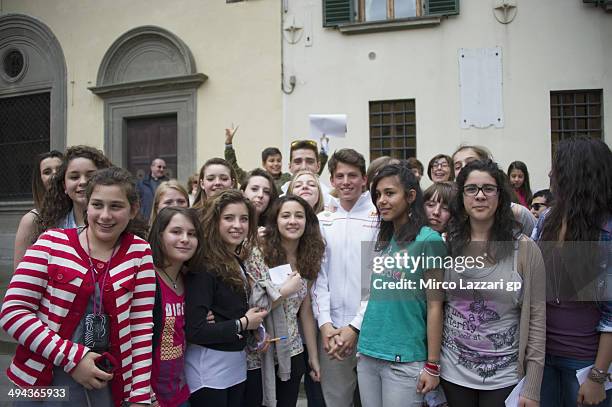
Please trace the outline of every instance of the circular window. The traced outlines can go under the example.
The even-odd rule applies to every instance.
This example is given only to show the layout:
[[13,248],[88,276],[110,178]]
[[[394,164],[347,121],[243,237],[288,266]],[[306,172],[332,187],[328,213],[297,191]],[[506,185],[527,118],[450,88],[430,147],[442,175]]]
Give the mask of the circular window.
[[5,73],[11,78],[16,78],[22,71],[24,67],[25,63],[23,54],[19,51],[14,49],[6,53],[3,60],[3,65]]
[[20,50],[15,48],[11,48],[2,54],[2,58],[0,71],[0,75],[6,80],[10,82],[14,82],[20,80],[26,72],[28,63],[26,55]]

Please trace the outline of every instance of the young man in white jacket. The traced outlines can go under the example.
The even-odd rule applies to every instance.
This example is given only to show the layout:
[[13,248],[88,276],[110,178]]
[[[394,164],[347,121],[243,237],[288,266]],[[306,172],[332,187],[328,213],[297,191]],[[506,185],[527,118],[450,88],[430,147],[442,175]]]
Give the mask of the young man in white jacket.
[[342,149],[335,152],[330,159],[328,165],[331,183],[337,192],[338,198],[332,198],[329,208],[318,215],[321,231],[326,243],[325,258],[312,292],[313,311],[321,332],[320,342],[321,383],[326,405],[335,407],[352,406],[357,381],[355,349],[365,307],[362,303],[362,283],[369,284],[369,274],[367,270],[362,270],[362,242],[375,242],[377,235],[377,213],[368,191],[364,191],[367,179],[364,157],[353,149]]

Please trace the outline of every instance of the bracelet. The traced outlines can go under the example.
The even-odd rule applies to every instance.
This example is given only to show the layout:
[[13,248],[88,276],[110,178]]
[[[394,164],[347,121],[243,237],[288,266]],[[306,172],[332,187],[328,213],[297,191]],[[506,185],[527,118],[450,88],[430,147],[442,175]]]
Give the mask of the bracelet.
[[433,363],[429,362],[427,362],[424,364],[424,368],[428,369],[434,372],[439,373],[440,371],[440,365],[438,364]]
[[245,313],[244,317],[246,320],[246,327],[245,325],[244,330],[247,330],[249,325],[249,320],[246,314]]
[[240,329],[239,333],[240,332],[244,331],[244,328],[240,318],[237,320],[239,323]]
[[595,367],[592,367],[590,371],[588,377],[590,380],[596,383],[600,384],[604,384],[608,379],[608,373],[602,370]]
[[242,329],[241,328],[241,324],[239,319],[236,319],[235,321],[236,329],[236,333],[238,334],[240,333]]
[[348,327],[352,330],[358,335],[360,334],[360,330],[353,326],[354,325],[349,324]]
[[438,373],[432,372],[428,370],[430,369],[424,368],[421,370],[421,374],[423,371],[425,372],[431,376],[436,377],[440,377],[440,374]]

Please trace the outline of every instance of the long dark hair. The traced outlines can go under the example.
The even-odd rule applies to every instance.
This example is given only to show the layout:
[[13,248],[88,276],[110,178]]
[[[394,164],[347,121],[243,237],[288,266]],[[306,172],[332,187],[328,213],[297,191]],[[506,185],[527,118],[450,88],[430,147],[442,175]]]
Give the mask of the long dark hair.
[[[60,151],[54,150],[50,150],[52,151],[42,153],[37,156],[33,167],[32,176],[32,190],[34,205],[35,208],[40,212],[43,206],[43,202],[45,194],[47,193],[47,189],[43,183],[40,172],[40,165],[42,161],[48,158],[58,158],[63,161],[63,155]],[[50,183],[52,182],[50,179]]]
[[272,206],[266,225],[266,237],[262,245],[262,249],[264,256],[264,260],[269,267],[274,267],[287,263],[287,256],[281,244],[281,237],[278,227],[277,221],[280,210],[285,203],[293,201],[298,203],[303,207],[305,214],[305,230],[298,244],[296,260],[299,268],[300,275],[309,280],[314,281],[320,269],[325,250],[325,244],[320,231],[318,219],[314,211],[311,207],[303,198],[293,195],[285,195],[277,200]]
[[[558,144],[556,154],[552,163],[551,180],[551,189],[555,198],[555,203],[545,217],[541,240],[552,241],[598,241],[602,225],[606,222],[612,211],[612,153],[609,147],[600,140],[581,136],[563,140]],[[566,226],[564,236],[561,236],[563,222]]]
[[384,250],[389,244],[393,236],[397,242],[409,242],[414,240],[423,226],[427,225],[427,220],[424,208],[424,203],[421,189],[415,176],[407,166],[399,164],[392,164],[384,167],[378,171],[373,180],[370,191],[372,202],[376,205],[378,197],[376,189],[378,184],[383,178],[390,177],[397,177],[399,183],[403,188],[406,197],[411,189],[416,192],[415,200],[410,204],[408,209],[409,213],[408,222],[398,230],[394,229],[393,221],[384,221],[380,215],[380,212],[377,207],[379,222],[379,232],[375,250]]
[[485,172],[495,179],[498,189],[498,204],[489,237],[489,242],[493,242],[493,246],[489,246],[488,252],[495,261],[499,261],[512,253],[513,246],[512,242],[517,238],[515,230],[519,227],[518,223],[515,219],[511,207],[512,191],[505,173],[491,159],[472,161],[462,168],[456,179],[458,192],[451,204],[451,211],[452,215],[449,226],[448,239],[452,256],[461,256],[465,248],[471,241],[471,227],[469,217],[465,210],[463,189],[469,174],[473,171]]
[[527,203],[531,202],[532,196],[532,191],[530,187],[530,183],[529,174],[527,167],[525,163],[521,161],[514,161],[509,165],[508,169],[507,174],[510,179],[511,170],[517,170],[521,171],[524,175],[524,181],[522,185],[518,188],[523,194]]
[[[218,277],[238,293],[244,293],[242,272],[235,256],[239,255],[241,259],[246,259],[250,252],[250,248],[256,244],[256,219],[255,210],[248,199],[244,197],[240,191],[234,190],[227,190],[206,201],[200,215],[200,221],[204,227],[202,243],[202,258],[207,270]],[[219,227],[222,211],[230,204],[245,204],[249,217],[249,229],[246,237],[239,249],[239,253],[231,252],[220,236]]]
[[52,179],[49,190],[45,195],[43,206],[41,209],[41,224],[38,233],[39,234],[50,228],[56,227],[68,214],[72,210],[73,204],[70,198],[65,192],[65,178],[67,169],[71,161],[78,158],[83,158],[91,160],[98,170],[110,167],[112,164],[102,151],[92,147],[83,145],[78,145],[67,148],[63,162],[59,168],[57,173]]
[[[139,198],[136,186],[136,179],[130,172],[122,168],[112,166],[112,167],[101,169],[95,172],[89,182],[86,189],[86,195],[88,203],[96,186],[102,185],[105,186],[112,186],[117,185],[123,190],[131,207],[139,206]],[[147,230],[147,222],[143,220],[138,210],[136,217],[130,220],[123,233],[131,233],[146,240]],[[88,225],[87,216],[85,216],[85,225]]]
[[225,166],[229,170],[233,188],[237,188],[237,177],[236,172],[234,169],[224,158],[215,157],[206,161],[201,168],[199,173],[198,186],[198,190],[192,207],[199,208],[203,207],[205,202],[207,198],[206,194],[204,190],[201,186],[201,183],[204,178],[205,171],[208,166],[213,165],[220,165]]
[[198,242],[196,250],[192,258],[184,263],[188,268],[192,264],[197,264],[201,257],[202,238],[203,234],[201,224],[198,218],[197,212],[193,208],[173,207],[164,207],[157,215],[151,227],[148,239],[151,247],[153,262],[155,266],[161,269],[168,266],[166,259],[166,255],[163,249],[164,246],[162,236],[163,233],[175,215],[182,215],[193,224]]
[[240,187],[241,192],[245,192],[247,186],[251,178],[257,176],[262,177],[268,180],[270,187],[270,199],[268,204],[264,211],[259,215],[258,220],[258,226],[264,226],[271,207],[278,197],[278,191],[271,175],[266,171],[260,168],[256,168],[248,173]]

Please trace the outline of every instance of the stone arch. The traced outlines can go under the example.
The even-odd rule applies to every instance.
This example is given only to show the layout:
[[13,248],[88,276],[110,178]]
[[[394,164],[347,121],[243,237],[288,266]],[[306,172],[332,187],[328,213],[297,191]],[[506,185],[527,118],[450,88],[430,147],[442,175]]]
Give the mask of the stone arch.
[[195,63],[190,50],[182,40],[170,32],[162,28],[153,26],[144,26],[130,30],[117,39],[108,50],[104,56],[97,75],[97,87],[101,86],[173,77],[177,77],[196,74]]
[[187,45],[176,35],[162,28],[154,26],[143,26],[132,29],[120,36],[109,48],[103,58],[98,71],[96,86],[89,89],[95,94],[104,99],[105,135],[105,151],[113,162],[126,166],[126,142],[125,119],[149,116],[177,115],[177,178],[184,179],[192,174],[196,165],[196,97],[197,89],[208,77],[202,73],[198,73],[193,56]]
[[0,15],[0,57],[3,61],[6,54],[17,51],[23,55],[23,67],[18,75],[11,77],[0,75],[0,97],[8,97],[26,95],[44,92],[50,92],[50,148],[62,151],[66,147],[67,109],[67,71],[64,54],[61,45],[49,27],[38,19],[28,15],[13,13]]

